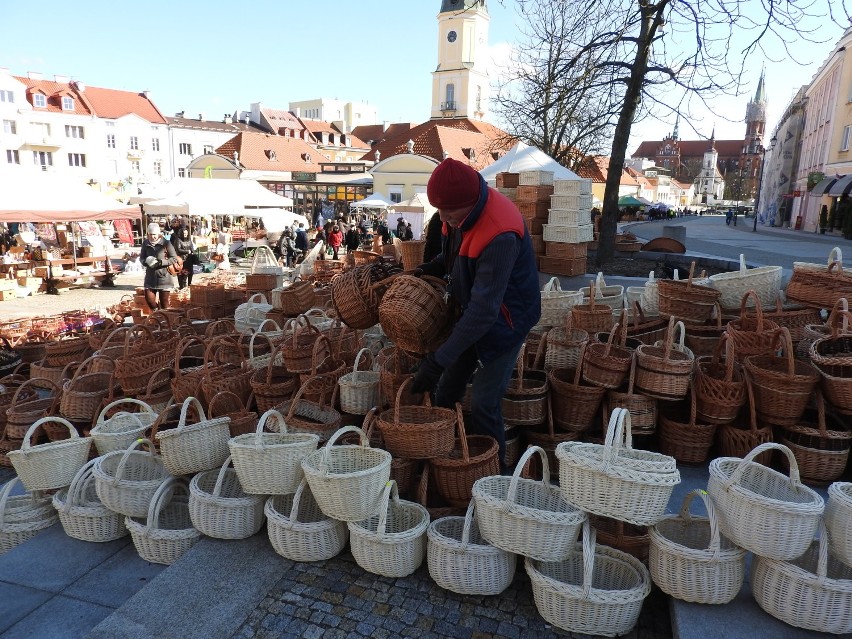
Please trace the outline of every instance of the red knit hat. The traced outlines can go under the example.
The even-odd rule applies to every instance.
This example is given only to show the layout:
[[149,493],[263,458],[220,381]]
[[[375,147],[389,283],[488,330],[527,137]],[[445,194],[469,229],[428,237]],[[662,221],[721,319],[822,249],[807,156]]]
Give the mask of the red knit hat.
[[448,157],[436,167],[431,175],[427,185],[427,196],[431,205],[439,209],[458,209],[474,205],[478,200],[480,193],[480,174],[468,165]]

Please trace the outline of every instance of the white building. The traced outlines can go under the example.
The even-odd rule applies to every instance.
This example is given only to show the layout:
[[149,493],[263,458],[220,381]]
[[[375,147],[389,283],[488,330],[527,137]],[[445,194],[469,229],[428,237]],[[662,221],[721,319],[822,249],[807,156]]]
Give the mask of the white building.
[[240,133],[246,131],[258,131],[259,129],[243,122],[234,122],[231,115],[226,114],[221,121],[207,120],[202,112],[196,118],[186,117],[185,112],[181,112],[172,117],[166,118],[169,124],[169,147],[174,168],[174,174],[178,177],[188,177],[187,168],[194,159],[207,154],[212,154],[217,149]]
[[355,127],[363,125],[373,125],[378,123],[378,117],[376,108],[366,103],[356,102],[348,102],[336,99],[318,98],[317,99],[289,102],[288,109],[298,118],[323,121],[333,124],[344,133],[350,133]]

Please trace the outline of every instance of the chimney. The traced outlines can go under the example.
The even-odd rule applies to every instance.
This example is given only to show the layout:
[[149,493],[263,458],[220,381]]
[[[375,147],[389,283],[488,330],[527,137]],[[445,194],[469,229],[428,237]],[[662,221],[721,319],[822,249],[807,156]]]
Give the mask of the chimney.
[[226,113],[224,116],[223,122],[226,124],[232,124],[232,117],[231,115]]
[[27,77],[32,80],[42,80],[42,74],[39,72],[33,72],[31,71],[27,73]]
[[75,90],[81,93],[84,92],[86,88],[84,83],[75,80],[74,82],[73,80],[73,86]]
[[70,77],[62,75],[56,74],[54,75],[55,81],[56,83],[65,84],[69,83],[69,78]]
[[151,99],[149,97],[150,91],[148,90],[144,90],[139,94],[147,100]]
[[390,123],[389,121],[385,120],[382,125],[383,127],[383,132],[385,132],[388,130]]
[[175,115],[176,118],[184,118],[185,114],[185,111],[180,111],[182,112],[177,112]]
[[205,113],[199,113],[198,118],[199,121],[203,121],[205,119],[204,114]]
[[299,118],[301,117],[300,112],[301,114],[301,109],[298,107],[292,111],[293,115],[297,118]]

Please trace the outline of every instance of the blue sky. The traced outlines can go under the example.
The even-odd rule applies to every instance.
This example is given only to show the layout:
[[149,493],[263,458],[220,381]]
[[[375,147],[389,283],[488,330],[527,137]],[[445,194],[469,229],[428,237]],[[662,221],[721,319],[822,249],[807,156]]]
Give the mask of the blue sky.
[[[169,117],[180,111],[216,119],[259,101],[272,108],[287,108],[288,102],[324,97],[367,102],[377,107],[380,120],[421,122],[429,118],[432,73],[437,63],[437,16],[441,0],[316,0],[309,2],[258,0],[243,5],[219,2],[149,0],[138,3],[95,0],[73,3],[45,0],[34,2],[4,2],[0,32],[0,64],[18,76],[34,70],[51,79],[54,74],[70,76],[89,85],[134,91],[150,90],[152,100]],[[799,48],[802,56],[812,64],[802,67],[786,62],[766,64],[769,131],[798,87],[810,80],[843,31],[831,25],[819,33],[826,43]],[[490,3],[490,44],[499,57],[518,39],[517,16],[510,0],[506,7],[494,0]],[[716,106],[731,119],[742,120],[749,95],[753,95],[760,69],[758,58],[745,95]],[[741,139],[745,130],[742,122],[729,123],[708,114],[700,128],[708,134],[715,122],[717,139]],[[671,123],[645,122],[634,125],[631,148],[641,139],[658,139],[671,130]],[[682,124],[681,138],[695,139],[695,134]]]

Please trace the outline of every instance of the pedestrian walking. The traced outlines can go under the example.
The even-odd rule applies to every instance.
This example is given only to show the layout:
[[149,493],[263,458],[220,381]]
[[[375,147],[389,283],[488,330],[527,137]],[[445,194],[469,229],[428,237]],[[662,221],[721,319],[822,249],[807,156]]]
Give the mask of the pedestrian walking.
[[195,262],[195,252],[196,248],[193,241],[189,230],[186,226],[182,226],[172,235],[171,242],[177,256],[181,258],[183,262],[183,266],[177,276],[179,289],[184,289],[187,285],[191,286],[193,277],[193,269]]
[[140,251],[140,260],[144,265],[146,270],[143,285],[146,303],[152,311],[168,308],[169,294],[173,286],[173,276],[168,272],[168,267],[177,263],[178,257],[172,244],[165,239],[158,223],[150,223],[147,228],[147,234]]

